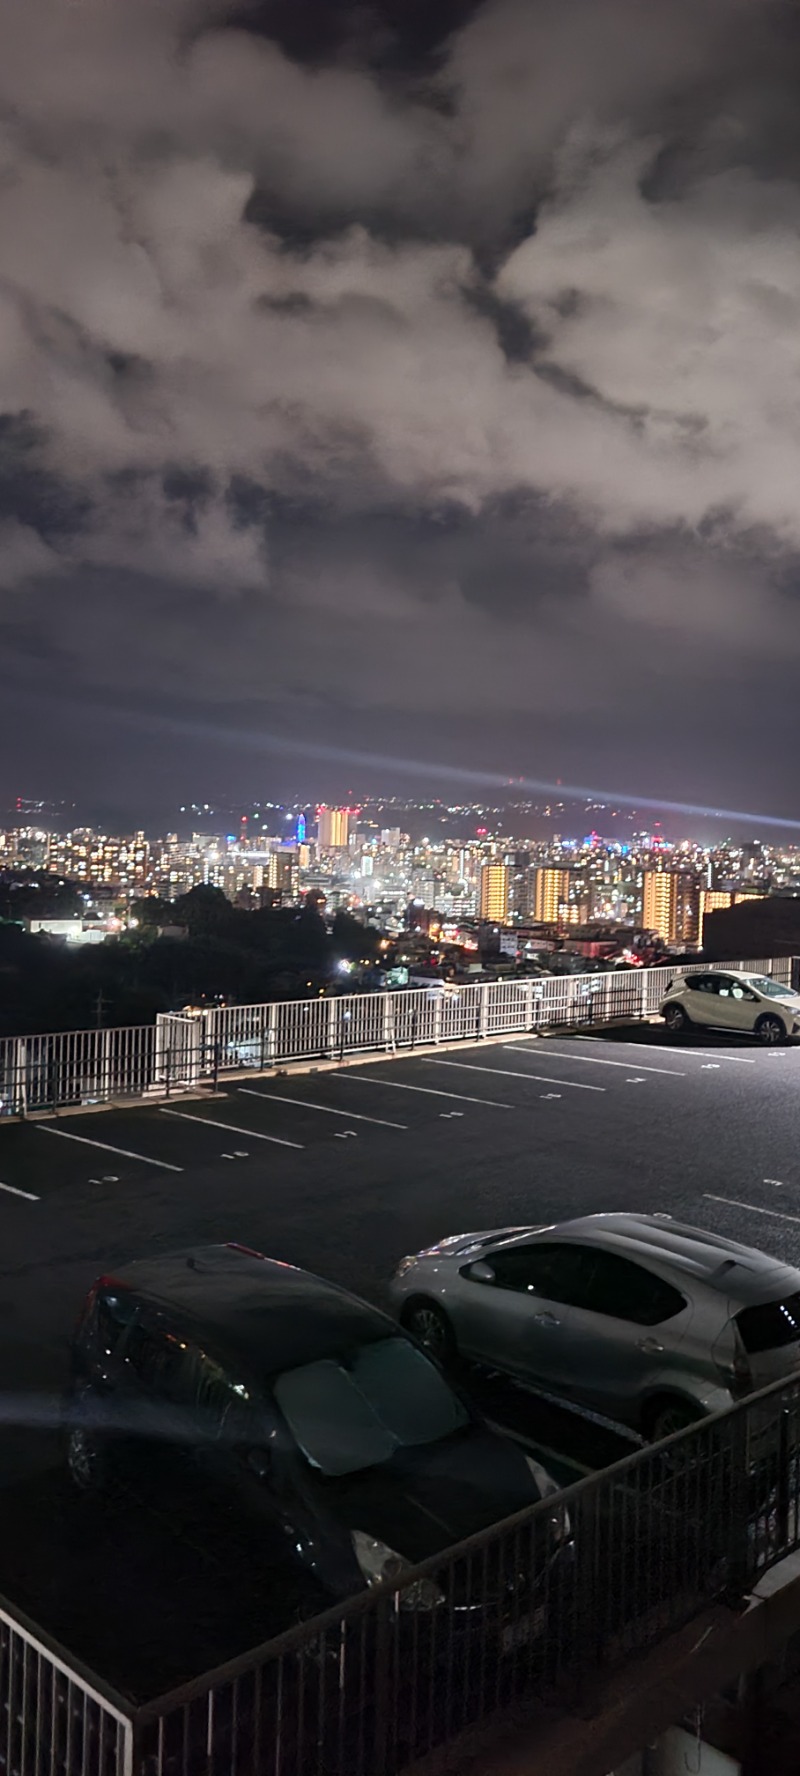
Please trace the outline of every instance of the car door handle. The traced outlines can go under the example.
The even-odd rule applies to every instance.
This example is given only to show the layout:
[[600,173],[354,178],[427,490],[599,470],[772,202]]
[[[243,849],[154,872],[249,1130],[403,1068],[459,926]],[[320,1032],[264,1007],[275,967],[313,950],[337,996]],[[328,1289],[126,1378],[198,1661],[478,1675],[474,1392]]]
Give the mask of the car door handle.
[[532,1316],[532,1323],[544,1327],[558,1327],[560,1322],[555,1316],[547,1312]]
[[648,1354],[658,1354],[663,1352],[664,1346],[655,1338],[648,1337],[638,1341],[638,1348]]

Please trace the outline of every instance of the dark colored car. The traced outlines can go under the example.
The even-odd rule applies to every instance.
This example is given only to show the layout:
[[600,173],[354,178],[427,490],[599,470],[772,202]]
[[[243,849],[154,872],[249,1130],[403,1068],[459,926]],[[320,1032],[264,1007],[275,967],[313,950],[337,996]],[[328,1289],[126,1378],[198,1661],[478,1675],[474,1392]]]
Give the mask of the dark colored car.
[[[68,1469],[78,1488],[101,1489],[113,1472],[122,1478],[144,1462],[159,1478],[164,1459],[179,1494],[181,1466],[198,1463],[225,1506],[252,1536],[276,1527],[289,1538],[298,1559],[337,1600],[428,1558],[558,1490],[547,1472],[509,1440],[491,1430],[468,1400],[455,1390],[420,1345],[385,1315],[342,1289],[300,1270],[229,1243],[134,1262],[99,1280],[89,1294],[75,1335],[66,1433]],[[536,1575],[499,1572],[493,1582],[484,1563],[481,1603],[500,1611],[509,1587],[535,1584]],[[556,1504],[547,1526],[547,1564],[569,1543],[569,1517]],[[401,1596],[405,1608],[431,1610],[442,1598],[427,1578]]]

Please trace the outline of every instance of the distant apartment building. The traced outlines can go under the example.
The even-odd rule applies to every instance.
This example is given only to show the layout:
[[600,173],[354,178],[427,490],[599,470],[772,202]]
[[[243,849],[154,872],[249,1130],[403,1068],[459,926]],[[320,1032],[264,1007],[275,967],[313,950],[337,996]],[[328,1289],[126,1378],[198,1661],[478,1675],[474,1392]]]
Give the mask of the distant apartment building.
[[648,869],[643,872],[642,885],[642,925],[644,930],[656,933],[664,943],[674,943],[677,935],[678,919],[678,873],[674,871]]
[[557,924],[567,922],[568,916],[570,885],[570,870],[550,867],[541,867],[536,869],[534,899],[534,918],[537,923]]
[[127,837],[110,837],[86,828],[75,830],[64,835],[50,835],[47,863],[49,869],[80,883],[96,886],[107,885],[136,890],[143,888],[149,874],[149,846],[143,831]]
[[697,875],[691,869],[645,869],[642,878],[641,924],[645,930],[655,932],[666,944],[696,947],[698,940],[700,898],[702,890]]
[[350,833],[351,810],[343,808],[332,808],[322,805],[317,810],[317,842],[320,850],[347,850]]
[[505,853],[503,861],[509,872],[508,909],[509,918],[518,922],[528,921],[532,914],[531,898],[533,882],[533,876],[530,865],[530,853],[526,851],[510,851]]
[[292,848],[284,850],[275,850],[270,854],[266,872],[266,886],[270,890],[278,893],[282,901],[287,903],[299,899],[300,873],[298,848]]
[[509,890],[511,870],[507,864],[493,861],[485,861],[481,867],[480,884],[479,917],[483,921],[503,925],[507,923],[509,915]]
[[700,889],[699,900],[697,938],[698,945],[702,948],[704,939],[704,929],[706,917],[709,913],[730,908],[733,903],[733,894],[729,891],[718,890],[707,888]]

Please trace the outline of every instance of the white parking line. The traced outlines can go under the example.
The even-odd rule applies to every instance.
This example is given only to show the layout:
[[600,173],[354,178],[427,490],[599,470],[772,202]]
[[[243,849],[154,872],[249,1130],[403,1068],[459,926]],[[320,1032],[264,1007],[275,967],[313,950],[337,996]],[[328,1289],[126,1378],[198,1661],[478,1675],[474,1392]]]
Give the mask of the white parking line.
[[[733,1064],[756,1065],[755,1057],[744,1057],[731,1055],[721,1048],[716,1051],[701,1051],[692,1047],[680,1047],[679,1056],[682,1061],[696,1057],[706,1059],[723,1060]],[[632,1047],[641,1052],[661,1045],[630,1041],[614,1041],[613,1047]],[[597,1038],[587,1038],[577,1037],[576,1040],[598,1042],[605,1039]]]
[[238,1088],[239,1095],[249,1095],[264,1099],[311,1109],[319,1112],[341,1117],[347,1116],[351,1120],[358,1120],[399,1130],[407,1130],[407,1125],[358,1113],[348,1112],[308,1101],[288,1097],[269,1091],[262,1091],[252,1088]]
[[349,1080],[354,1083],[382,1086],[392,1089],[400,1089],[476,1104],[500,1108],[516,1108],[508,1103],[488,1100],[406,1083],[344,1072],[332,1074],[331,1077],[341,1081]]
[[181,1174],[183,1167],[121,1148],[117,1146],[101,1142],[60,1129],[56,1129],[44,1124],[35,1124],[38,1131],[57,1137],[81,1143],[100,1150],[107,1151],[162,1169]]
[[710,1193],[704,1193],[704,1199],[735,1207],[764,1216],[775,1218],[794,1223],[800,1224],[800,1216],[793,1215],[769,1209]]
[[715,1051],[701,1051],[696,1049],[682,1048],[681,1053],[681,1058],[696,1057],[704,1059],[712,1059],[718,1062],[724,1061],[730,1064],[736,1064],[757,1065],[755,1057],[743,1057],[730,1055],[722,1049]]
[[16,1196],[35,1202],[40,1200],[39,1196],[22,1190],[18,1188],[5,1183],[0,1183],[0,1189]]
[[604,1093],[607,1088],[556,1078],[495,1068],[478,1064],[473,1064],[431,1059],[429,1064],[458,1068],[462,1070],[480,1071],[503,1077],[508,1077],[542,1083],[557,1084],[562,1087],[587,1091]]
[[271,1143],[303,1151],[304,1144],[297,1143],[249,1129],[245,1129],[225,1122],[189,1113],[176,1111],[162,1107],[160,1113],[206,1126],[222,1129],[229,1133],[233,1133],[252,1138],[260,1139]]
[[[612,1060],[599,1057],[591,1057],[581,1054],[569,1054],[565,1055],[560,1051],[553,1051],[548,1043],[546,1053],[553,1058],[579,1062],[586,1064],[597,1064],[621,1068],[627,1068],[631,1063]],[[640,1066],[639,1071],[646,1073],[665,1074],[685,1078],[685,1074],[673,1069],[647,1066]],[[531,1052],[520,1045],[503,1045],[505,1052],[518,1052],[524,1054]]]

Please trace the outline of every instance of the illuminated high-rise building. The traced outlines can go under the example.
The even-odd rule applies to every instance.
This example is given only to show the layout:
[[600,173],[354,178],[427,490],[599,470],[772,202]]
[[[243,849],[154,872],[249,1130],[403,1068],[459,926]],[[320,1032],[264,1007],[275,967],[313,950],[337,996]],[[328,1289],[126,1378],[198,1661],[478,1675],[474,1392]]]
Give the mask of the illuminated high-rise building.
[[569,904],[570,874],[569,870],[547,867],[541,867],[536,869],[534,904],[534,917],[536,921],[556,925],[567,917],[566,910]]
[[331,808],[321,805],[317,810],[317,839],[320,850],[346,850],[348,846],[350,823],[350,809]]
[[644,870],[642,880],[642,926],[644,930],[654,932],[666,943],[673,943],[677,937],[678,913],[678,873],[674,871]]
[[711,912],[730,908],[733,903],[733,894],[729,891],[717,890],[706,888],[700,890],[699,903],[697,938],[698,945],[702,948],[704,923],[706,915]]
[[301,811],[298,817],[295,836],[297,845],[300,846],[304,845],[306,840],[306,821],[305,814]]
[[482,864],[480,879],[480,891],[479,914],[481,920],[497,924],[505,924],[508,918],[509,908],[509,892],[511,869],[507,864],[490,861]]
[[293,901],[299,897],[299,854],[297,849],[274,850],[269,856],[266,883],[270,890],[277,891],[284,901]]

